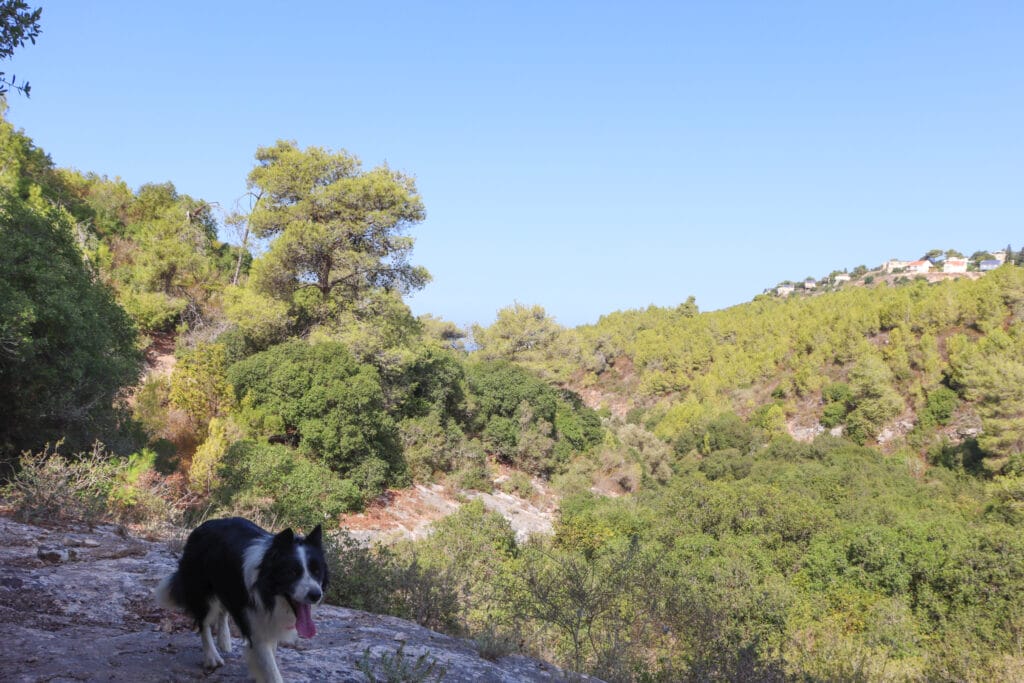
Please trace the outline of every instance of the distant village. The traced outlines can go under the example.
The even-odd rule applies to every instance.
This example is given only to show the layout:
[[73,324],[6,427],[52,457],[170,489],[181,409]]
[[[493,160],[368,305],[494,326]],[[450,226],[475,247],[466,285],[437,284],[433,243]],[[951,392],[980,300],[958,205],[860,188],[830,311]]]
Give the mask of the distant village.
[[977,252],[969,258],[952,250],[946,251],[934,250],[917,260],[891,259],[873,270],[861,265],[851,271],[835,271],[825,278],[819,279],[809,277],[801,282],[784,281],[771,290],[765,290],[781,297],[787,297],[801,290],[807,292],[822,289],[835,289],[847,284],[866,285],[882,282],[894,283],[903,279],[920,278],[932,281],[962,277],[976,278],[1003,265],[1012,251],[1004,250],[993,252]]

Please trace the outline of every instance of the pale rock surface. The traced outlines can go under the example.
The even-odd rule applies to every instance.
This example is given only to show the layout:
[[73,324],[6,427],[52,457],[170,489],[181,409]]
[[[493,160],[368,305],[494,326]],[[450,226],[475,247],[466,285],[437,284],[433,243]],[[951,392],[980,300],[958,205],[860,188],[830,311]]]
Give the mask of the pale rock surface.
[[[386,541],[405,538],[418,539],[429,535],[432,523],[451,514],[460,508],[463,503],[448,494],[442,486],[418,484],[411,488],[390,491],[365,512],[346,515],[343,519],[343,525],[356,540],[368,544],[379,540]],[[496,512],[509,521],[518,541],[523,542],[533,534],[548,535],[552,533],[557,502],[554,496],[540,480],[534,479],[531,484],[539,492],[538,499],[548,502],[541,505],[497,490],[489,493],[470,491],[461,492],[462,499],[480,499],[486,509]],[[506,477],[502,476],[494,481],[499,485]]]
[[[0,643],[4,643],[0,671],[2,681],[63,683],[73,681],[161,682],[203,680],[211,683],[248,680],[239,638],[234,639],[234,653],[225,656],[226,665],[210,674],[202,673],[200,641],[185,617],[157,608],[151,594],[158,581],[174,569],[178,557],[166,544],[133,538],[118,527],[46,529],[0,517]],[[315,615],[319,635],[290,647],[278,647],[278,661],[286,682],[362,682],[368,679],[356,666],[367,647],[375,657],[394,656],[400,644],[411,660],[425,653],[446,669],[444,681],[509,683],[566,680],[566,674],[552,665],[515,654],[493,662],[480,658],[471,642],[436,633],[404,620],[325,605]]]

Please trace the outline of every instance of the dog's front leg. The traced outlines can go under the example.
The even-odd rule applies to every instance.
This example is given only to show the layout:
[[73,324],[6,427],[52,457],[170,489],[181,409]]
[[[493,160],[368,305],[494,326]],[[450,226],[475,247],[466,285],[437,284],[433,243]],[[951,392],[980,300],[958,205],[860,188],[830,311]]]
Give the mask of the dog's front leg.
[[247,662],[250,673],[258,683],[284,683],[276,663],[275,654],[276,643],[270,643],[262,641],[251,642],[247,650]]

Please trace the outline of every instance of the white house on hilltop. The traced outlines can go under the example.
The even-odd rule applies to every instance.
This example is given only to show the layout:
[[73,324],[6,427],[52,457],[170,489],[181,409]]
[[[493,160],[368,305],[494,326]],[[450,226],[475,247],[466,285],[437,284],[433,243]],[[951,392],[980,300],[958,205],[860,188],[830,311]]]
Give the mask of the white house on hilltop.
[[908,272],[918,274],[926,274],[930,271],[931,264],[928,260],[918,260],[907,263],[905,267]]
[[943,273],[967,273],[967,261],[962,259],[947,259],[943,264]]

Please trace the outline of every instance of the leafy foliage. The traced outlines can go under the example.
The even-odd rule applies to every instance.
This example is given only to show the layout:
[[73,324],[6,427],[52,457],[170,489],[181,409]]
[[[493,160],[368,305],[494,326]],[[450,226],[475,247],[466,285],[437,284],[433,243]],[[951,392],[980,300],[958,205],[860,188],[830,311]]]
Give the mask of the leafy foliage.
[[367,647],[356,664],[356,668],[365,675],[370,683],[419,683],[429,681],[443,681],[448,670],[426,651],[414,659],[404,653],[404,643],[402,642],[394,653],[383,652],[376,659]]
[[[275,238],[268,251],[255,265],[256,284],[266,293],[304,308],[316,321],[330,318],[340,306],[359,303],[366,292],[378,289],[410,292],[423,287],[430,277],[425,269],[407,263],[414,241],[404,233],[408,227],[424,219],[424,210],[412,178],[383,166],[363,172],[358,159],[344,151],[334,152],[317,147],[301,150],[293,142],[279,141],[275,146],[259,148],[256,155],[258,163],[248,177],[249,188],[260,197],[248,221],[255,236]],[[306,287],[318,292],[315,298],[299,296]]]
[[469,423],[470,429],[480,432],[486,445],[500,457],[532,473],[549,475],[564,466],[571,453],[584,451],[601,442],[603,431],[598,415],[583,405],[579,397],[571,393],[562,393],[531,373],[507,361],[485,361],[468,365],[467,382],[474,407]]
[[[1024,585],[1024,547],[1012,513],[987,511],[975,504],[986,495],[980,487],[937,470],[920,482],[904,462],[842,440],[825,438],[808,445],[778,439],[748,455],[720,450],[702,461],[685,463],[667,485],[647,488],[633,498],[600,498],[587,494],[564,500],[555,536],[519,544],[477,505],[467,505],[424,540],[365,555],[377,572],[415,560],[423,575],[458,590],[457,630],[517,640],[527,650],[612,680],[876,680],[892,674],[910,680],[942,678],[997,679],[1014,664],[1015,639],[1022,610],[1019,595]],[[711,476],[706,464],[722,458],[745,459],[745,476]],[[1001,497],[1019,507],[1019,483],[1011,479],[1000,484]],[[966,658],[937,643],[958,643],[973,654]]]
[[318,523],[333,528],[340,513],[361,508],[363,498],[358,486],[349,479],[339,479],[323,464],[310,459],[283,445],[265,444],[249,441],[237,441],[229,448],[220,461],[213,498],[223,506],[252,516],[273,518],[280,526],[293,526],[310,529]]
[[2,489],[5,496],[10,499],[16,516],[27,522],[51,521],[63,518],[92,524],[101,520],[108,512],[108,500],[121,466],[112,460],[101,445],[96,444],[91,451],[83,452],[72,458],[65,458],[60,453],[61,442],[52,447],[48,445],[39,453],[26,453],[22,455],[18,471]]
[[193,422],[204,430],[209,421],[224,414],[232,406],[233,396],[226,376],[228,364],[227,350],[224,344],[199,344],[194,348],[180,352],[171,377],[169,399],[174,405],[183,410],[192,418]]
[[370,459],[385,462],[392,478],[402,471],[394,422],[384,409],[384,398],[377,371],[371,366],[357,363],[342,344],[335,342],[309,343],[298,340],[275,346],[229,367],[228,377],[241,407],[241,419],[256,434],[286,442],[294,441],[304,453],[321,461],[340,474],[348,475]]
[[85,448],[96,436],[116,437],[118,414],[112,406],[122,387],[136,380],[140,358],[134,346],[135,330],[107,287],[95,281],[75,245],[66,215],[59,210],[36,208],[13,195],[0,195],[0,323],[0,404],[5,406],[0,422],[0,457],[9,458],[20,451],[65,438],[70,449]]
[[[24,0],[4,0],[0,5],[0,60],[8,59],[13,55],[15,48],[25,47],[26,41],[34,44],[41,31],[39,23],[42,12],[41,8],[32,9]],[[26,97],[30,96],[31,86],[26,80],[19,85],[14,74],[8,79],[5,72],[0,72],[0,94],[5,94],[11,88],[21,91]]]

